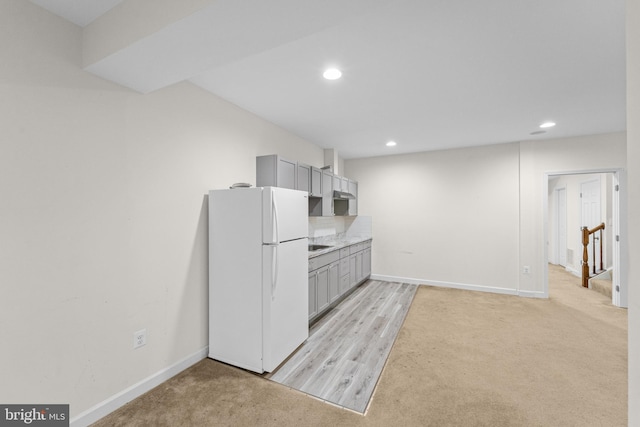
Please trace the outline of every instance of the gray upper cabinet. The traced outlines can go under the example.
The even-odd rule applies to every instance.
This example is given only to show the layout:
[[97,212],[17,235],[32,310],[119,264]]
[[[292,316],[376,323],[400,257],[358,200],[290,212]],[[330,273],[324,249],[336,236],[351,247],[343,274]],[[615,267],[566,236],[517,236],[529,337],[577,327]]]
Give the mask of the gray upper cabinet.
[[336,191],[342,191],[341,181],[341,177],[337,175],[333,175],[333,178],[332,189]]
[[335,175],[333,177],[333,190],[345,192],[349,192],[349,180],[346,178],[341,176]]
[[297,183],[297,162],[291,161],[283,158],[277,155],[269,155],[265,156],[260,156],[256,157],[256,187],[272,186],[292,189],[296,189]]
[[[301,190],[309,193],[309,216],[356,216],[358,212],[357,199],[358,183],[341,176],[336,175],[329,169],[322,169],[286,159],[277,154],[256,157],[256,187],[270,186]],[[355,196],[355,199],[348,199],[344,197],[334,198],[334,190],[349,193]]]
[[316,168],[311,168],[311,183],[312,193],[309,199],[309,216],[333,216],[333,174],[329,171]]
[[345,192],[349,192],[349,181],[348,179],[344,177],[340,177],[340,185],[341,191]]
[[350,216],[356,216],[358,213],[357,205],[358,199],[358,184],[356,181],[348,180],[348,192],[352,194],[356,198],[349,200],[349,206],[348,210]]
[[298,190],[305,191],[309,193],[311,192],[311,166],[301,163],[297,163],[296,189]]
[[323,170],[322,173],[322,216],[333,216],[333,173],[328,170]]
[[315,167],[311,167],[310,174],[310,196],[315,197],[322,197],[322,178],[323,174],[321,169]]

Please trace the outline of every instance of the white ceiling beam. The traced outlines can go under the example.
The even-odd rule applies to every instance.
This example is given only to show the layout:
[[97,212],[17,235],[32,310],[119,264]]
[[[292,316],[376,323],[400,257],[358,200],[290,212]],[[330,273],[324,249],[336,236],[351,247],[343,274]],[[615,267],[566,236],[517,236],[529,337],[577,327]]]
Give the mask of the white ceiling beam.
[[151,37],[156,33],[181,20],[216,2],[218,0],[124,0],[83,28],[83,66],[86,67],[96,63],[126,48],[147,37]]
[[[147,93],[190,78],[218,66],[260,53],[305,37],[309,35],[366,13],[380,5],[388,3],[392,0],[327,0],[320,2],[313,0],[218,0],[192,14],[169,23],[161,28],[157,23],[150,25],[141,23],[149,17],[145,14],[122,10],[131,5],[132,0],[123,3],[86,28],[85,70],[143,93]],[[147,30],[130,31],[128,35],[120,36],[116,18],[111,18],[112,14],[122,14],[121,18],[129,29],[138,20]],[[155,4],[156,0],[134,0]],[[109,37],[113,40],[106,42],[100,40]],[[108,28],[97,30],[102,24]],[[108,24],[103,24],[103,19],[109,20]],[[114,52],[114,45],[120,48]],[[156,30],[149,34],[150,29]]]

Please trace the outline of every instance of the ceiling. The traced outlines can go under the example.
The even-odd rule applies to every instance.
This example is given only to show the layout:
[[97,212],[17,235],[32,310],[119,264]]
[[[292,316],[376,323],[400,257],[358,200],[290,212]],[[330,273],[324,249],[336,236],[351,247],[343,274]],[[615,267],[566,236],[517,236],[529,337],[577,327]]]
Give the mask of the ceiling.
[[[191,82],[322,147],[335,149],[345,159],[539,139],[625,131],[625,0],[323,0],[191,0],[200,6],[167,23],[116,48],[86,66],[86,70],[145,94],[184,80]],[[108,15],[129,14],[129,23],[145,24],[152,14],[133,16],[127,3],[141,0],[30,0],[88,30]],[[321,74],[329,65],[342,69],[342,79],[328,82]],[[558,123],[544,133],[532,135],[545,120]],[[384,146],[390,139],[398,142],[395,147]],[[149,6],[163,7],[166,1]]]

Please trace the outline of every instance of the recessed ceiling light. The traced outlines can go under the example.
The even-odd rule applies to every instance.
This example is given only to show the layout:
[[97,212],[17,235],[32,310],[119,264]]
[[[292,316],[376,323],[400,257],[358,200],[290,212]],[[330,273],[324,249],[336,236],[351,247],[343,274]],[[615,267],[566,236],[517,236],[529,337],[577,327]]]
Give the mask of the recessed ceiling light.
[[323,77],[328,80],[334,80],[339,79],[342,75],[341,71],[335,68],[332,68],[328,69],[323,73]]
[[545,122],[540,125],[539,127],[542,128],[548,128],[553,127],[557,124],[553,122],[548,121],[550,122]]
[[390,141],[386,143],[386,146],[391,147],[395,146],[397,145],[395,141]]

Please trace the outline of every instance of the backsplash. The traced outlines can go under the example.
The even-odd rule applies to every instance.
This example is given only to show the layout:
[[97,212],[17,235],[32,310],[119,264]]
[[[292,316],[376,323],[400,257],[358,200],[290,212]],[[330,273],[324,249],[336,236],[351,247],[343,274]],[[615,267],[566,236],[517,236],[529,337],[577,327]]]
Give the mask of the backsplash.
[[345,217],[309,217],[309,238],[312,239],[338,235],[345,233]]
[[331,239],[349,237],[359,237],[368,238],[372,237],[372,218],[369,216],[361,216],[343,217],[335,216],[333,217],[309,217],[309,240],[315,242],[319,242],[325,239]]

